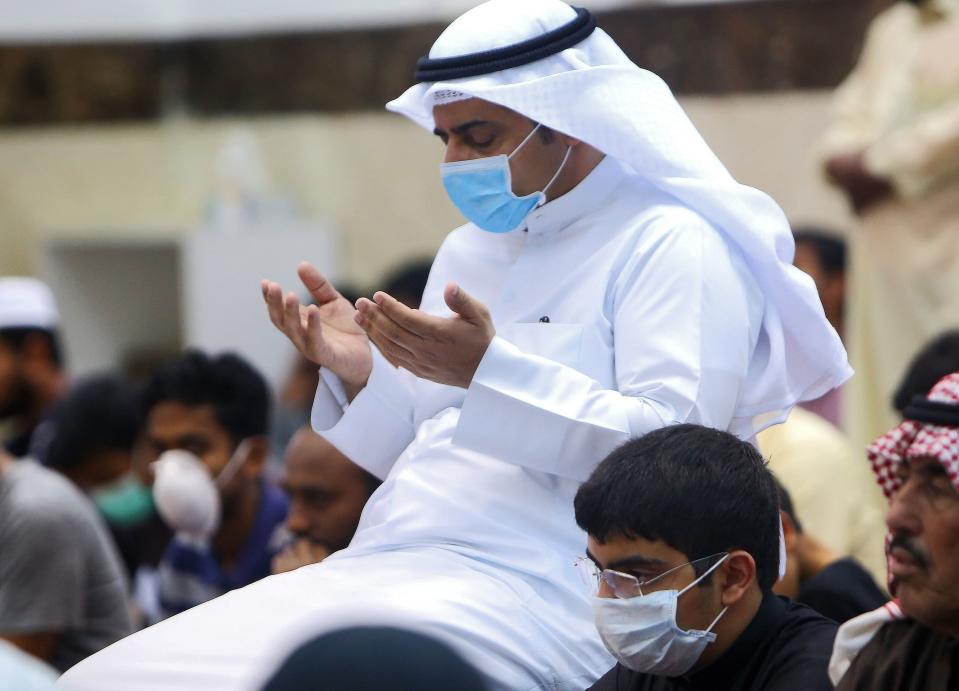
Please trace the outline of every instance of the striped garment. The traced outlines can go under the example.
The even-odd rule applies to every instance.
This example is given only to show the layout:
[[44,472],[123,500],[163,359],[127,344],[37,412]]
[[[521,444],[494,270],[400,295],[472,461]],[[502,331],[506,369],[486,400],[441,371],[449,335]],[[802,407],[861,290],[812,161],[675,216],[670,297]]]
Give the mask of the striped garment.
[[168,617],[215,598],[231,590],[242,587],[270,575],[272,559],[282,546],[282,537],[285,533],[284,525],[288,509],[286,497],[279,489],[265,481],[260,480],[260,501],[250,534],[233,567],[227,570],[218,562],[209,545],[193,542],[183,536],[176,536],[171,540],[159,565],[159,592],[160,606],[164,616]]

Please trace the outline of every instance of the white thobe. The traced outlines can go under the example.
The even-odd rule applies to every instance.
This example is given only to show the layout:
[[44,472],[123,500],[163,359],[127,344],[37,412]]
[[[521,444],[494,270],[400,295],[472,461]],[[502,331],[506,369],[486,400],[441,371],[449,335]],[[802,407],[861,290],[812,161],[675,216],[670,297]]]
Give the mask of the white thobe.
[[586,535],[575,526],[572,501],[577,487],[608,452],[627,439],[673,423],[693,422],[752,436],[752,417],[738,414],[737,403],[756,357],[765,300],[738,253],[706,222],[607,157],[576,189],[532,212],[525,232],[495,235],[467,225],[451,233],[437,255],[421,309],[448,316],[441,292],[451,280],[490,308],[497,332],[468,389],[438,385],[393,368],[376,353],[369,384],[342,413],[330,375],[317,392],[313,422],[325,435],[351,459],[385,480],[369,501],[351,546],[319,564],[263,580],[175,617],[115,645],[67,673],[60,685],[73,690],[254,688],[278,645],[288,645],[293,630],[334,626],[346,606],[397,612],[455,647],[488,676],[496,689],[583,689],[613,665],[593,627],[588,587],[581,582],[572,563],[584,550]]
[[[873,20],[858,65],[837,91],[834,117],[822,146],[823,159],[862,151],[868,172],[891,181],[896,193],[863,211],[849,236],[850,254],[845,338],[858,375],[843,388],[843,428],[858,450],[901,421],[890,402],[911,360],[928,341],[947,330],[959,328],[959,49],[959,4],[952,0],[940,3],[949,18],[925,22],[919,9],[904,2],[894,3]],[[876,507],[884,512],[887,504],[880,500]]]

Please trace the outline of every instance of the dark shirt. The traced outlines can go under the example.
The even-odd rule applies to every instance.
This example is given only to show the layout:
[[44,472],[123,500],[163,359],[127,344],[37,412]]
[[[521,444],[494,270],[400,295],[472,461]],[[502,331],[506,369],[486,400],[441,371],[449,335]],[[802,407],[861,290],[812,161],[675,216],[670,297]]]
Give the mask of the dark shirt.
[[17,459],[26,458],[30,447],[30,442],[33,430],[31,429],[18,434],[5,443],[5,448],[8,454]]
[[886,623],[855,658],[849,668],[836,687],[836,691],[868,691],[879,690],[912,691],[950,691],[959,688],[959,639],[934,632],[911,619]]
[[838,625],[805,606],[771,594],[766,594],[754,618],[729,649],[718,659],[703,669],[681,677],[667,677],[634,672],[618,664],[591,687],[590,691],[813,691],[833,691],[826,672]]
[[847,558],[835,562],[819,573],[802,584],[797,600],[840,624],[859,615],[878,609],[890,599],[879,587],[868,572],[853,559]]

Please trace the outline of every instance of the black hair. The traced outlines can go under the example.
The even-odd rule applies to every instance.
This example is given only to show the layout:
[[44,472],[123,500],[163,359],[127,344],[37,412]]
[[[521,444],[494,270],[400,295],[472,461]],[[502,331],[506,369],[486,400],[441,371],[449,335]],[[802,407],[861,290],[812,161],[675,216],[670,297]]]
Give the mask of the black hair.
[[791,496],[786,488],[777,477],[773,476],[776,485],[780,510],[788,515],[799,534],[803,532],[801,524],[797,516]]
[[56,330],[33,327],[11,327],[7,328],[0,328],[0,339],[11,349],[18,353],[22,351],[28,339],[38,336],[47,342],[53,363],[58,369],[63,367],[64,363],[63,351],[59,334]]
[[[768,591],[777,580],[779,561],[779,504],[775,483],[758,449],[728,433],[692,424],[682,424],[661,429],[623,444],[604,459],[577,492],[574,502],[577,524],[600,543],[614,536],[660,540],[694,560],[741,548],[755,559],[757,583],[763,592]],[[697,568],[697,574],[708,568],[709,564]]]
[[432,263],[430,259],[419,259],[404,264],[390,272],[382,283],[382,290],[394,297],[398,294],[405,294],[415,299],[418,305],[421,300],[426,287]]
[[140,427],[136,389],[125,380],[115,375],[102,374],[92,376],[76,383],[58,407],[54,431],[44,460],[46,465],[61,471],[68,471],[83,465],[95,454],[116,450],[132,450]]
[[238,355],[230,353],[211,356],[197,350],[188,350],[179,357],[159,369],[148,384],[143,397],[143,409],[145,417],[158,404],[172,401],[191,406],[210,405],[214,407],[216,419],[229,433],[235,444],[246,438],[267,433],[270,410],[269,391],[265,380],[254,368]]
[[945,376],[959,370],[959,330],[951,330],[937,336],[926,344],[911,361],[893,397],[893,406],[901,415],[915,396],[926,396],[936,383]]
[[836,233],[820,229],[808,227],[804,227],[794,230],[793,235],[796,244],[807,243],[813,247],[826,273],[832,275],[844,272],[846,267],[846,245],[844,240]]
[[[290,655],[263,686],[261,691],[312,691],[321,687],[342,691],[365,691],[369,689],[391,689],[395,691],[487,691],[488,685],[476,668],[445,643],[421,633],[385,626],[357,626],[323,634],[303,644]],[[378,664],[370,664],[371,651],[375,651]]]

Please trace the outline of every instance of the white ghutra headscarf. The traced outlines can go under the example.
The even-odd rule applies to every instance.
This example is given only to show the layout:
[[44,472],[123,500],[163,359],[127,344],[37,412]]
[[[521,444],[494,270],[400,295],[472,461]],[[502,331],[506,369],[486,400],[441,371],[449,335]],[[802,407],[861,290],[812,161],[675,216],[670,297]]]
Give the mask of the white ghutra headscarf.
[[[794,244],[789,224],[779,206],[765,193],[738,183],[708,147],[660,77],[633,64],[605,32],[597,28],[579,43],[533,62],[477,76],[417,83],[386,107],[433,131],[432,106],[473,96],[505,107],[580,140],[627,165],[634,172],[710,222],[741,253],[766,297],[762,330],[739,406],[741,416],[758,416],[756,430],[783,419],[795,402],[814,399],[843,383],[852,374],[843,345],[834,329],[827,322],[812,280],[793,266]],[[476,54],[529,41],[576,21],[578,12],[560,0],[491,0],[459,16],[439,37],[430,50],[429,60]]]

